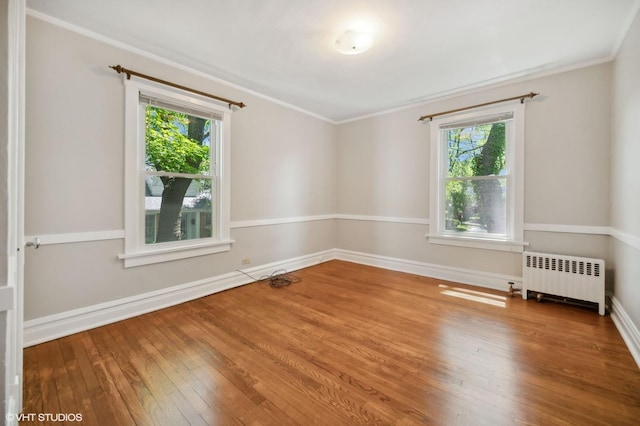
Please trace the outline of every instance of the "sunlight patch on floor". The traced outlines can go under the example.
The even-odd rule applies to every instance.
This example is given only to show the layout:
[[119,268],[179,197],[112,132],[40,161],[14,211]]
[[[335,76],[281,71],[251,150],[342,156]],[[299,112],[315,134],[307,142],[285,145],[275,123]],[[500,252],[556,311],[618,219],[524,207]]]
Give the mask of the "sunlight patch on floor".
[[456,287],[451,287],[440,283],[438,287],[446,289],[440,293],[445,295],[483,303],[494,306],[505,308],[506,306],[506,297],[483,292]]

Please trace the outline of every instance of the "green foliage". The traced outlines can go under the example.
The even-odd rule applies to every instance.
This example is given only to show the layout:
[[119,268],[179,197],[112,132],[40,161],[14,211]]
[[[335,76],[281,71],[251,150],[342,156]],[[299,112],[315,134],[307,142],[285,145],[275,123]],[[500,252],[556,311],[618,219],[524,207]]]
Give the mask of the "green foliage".
[[203,174],[208,172],[209,166],[209,147],[201,141],[189,138],[185,133],[189,125],[189,115],[182,113],[149,106],[146,109],[146,158],[147,166],[150,170],[192,174]]
[[[148,171],[157,171],[195,175],[209,175],[210,163],[209,159],[210,155],[211,121],[206,119],[174,111],[151,106],[147,106],[145,112],[145,143],[146,165]],[[157,221],[155,241],[151,237],[147,242],[166,242],[182,239],[185,232],[182,228],[182,209],[185,196],[193,181],[192,177],[172,176],[163,175],[159,177],[164,185],[160,210],[157,216]],[[197,179],[199,187],[201,193],[206,192],[210,193],[211,187],[211,179]],[[200,205],[205,205],[207,201],[199,200]]]
[[498,175],[505,166],[505,123],[495,123],[490,126],[490,131],[485,143],[483,144],[482,149],[473,159],[472,168],[475,176]]
[[480,154],[491,130],[492,124],[487,125],[482,125],[452,129],[447,131],[448,164],[448,175],[451,177],[462,177],[477,176],[474,169],[475,158]]
[[[490,233],[497,232],[505,232],[502,228],[503,222],[502,218],[496,216],[496,211],[501,211],[504,204],[502,190],[499,181],[473,181],[475,193],[477,194],[477,201],[480,224]],[[473,169],[475,175],[498,175],[505,165],[505,147],[506,139],[504,123],[494,123],[491,127],[490,133],[480,153],[474,159]]]
[[500,189],[495,182],[460,180],[455,179],[479,176],[499,175],[505,167],[505,122],[494,123],[450,129],[446,131],[448,156],[447,168],[449,180],[446,185],[447,217],[447,229],[465,231],[473,219],[474,226],[480,226],[488,230],[492,228],[490,208],[501,196]]

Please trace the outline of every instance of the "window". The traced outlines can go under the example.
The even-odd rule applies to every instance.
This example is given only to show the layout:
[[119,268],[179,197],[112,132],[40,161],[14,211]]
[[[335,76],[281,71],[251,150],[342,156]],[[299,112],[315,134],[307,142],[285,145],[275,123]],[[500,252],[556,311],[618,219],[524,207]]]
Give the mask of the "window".
[[431,157],[431,215],[429,241],[433,243],[512,251],[522,251],[523,243],[523,150],[524,128],[524,104],[515,104],[507,107],[478,110],[461,115],[436,118],[430,123]]
[[229,237],[229,178],[228,173],[229,157],[230,111],[205,99],[179,91],[127,79],[125,86],[125,252],[120,257],[127,267],[160,262],[214,253],[229,250],[232,242]]

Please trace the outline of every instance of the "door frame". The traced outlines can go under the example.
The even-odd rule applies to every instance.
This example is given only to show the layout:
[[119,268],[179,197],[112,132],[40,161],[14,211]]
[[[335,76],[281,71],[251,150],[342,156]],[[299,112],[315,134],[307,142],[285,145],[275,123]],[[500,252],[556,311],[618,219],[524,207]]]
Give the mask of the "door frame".
[[7,199],[7,285],[5,290],[7,298],[6,308],[5,351],[5,382],[4,386],[5,396],[5,419],[8,424],[17,424],[16,414],[22,412],[23,344],[23,297],[24,259],[24,189],[25,69],[25,41],[26,11],[25,0],[9,0],[7,6],[7,98],[7,177],[6,181]]

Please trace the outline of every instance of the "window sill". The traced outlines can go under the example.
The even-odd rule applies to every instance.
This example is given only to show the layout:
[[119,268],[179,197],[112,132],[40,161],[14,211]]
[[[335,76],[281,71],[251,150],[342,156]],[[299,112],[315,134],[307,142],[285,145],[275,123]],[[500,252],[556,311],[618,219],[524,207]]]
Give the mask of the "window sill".
[[231,245],[236,241],[232,240],[225,240],[202,244],[185,246],[164,248],[146,251],[127,253],[118,255],[119,259],[124,260],[124,267],[126,268],[164,262],[194,257],[223,252],[231,250]]
[[429,243],[454,246],[473,248],[502,251],[516,252],[520,253],[524,251],[524,247],[528,245],[528,243],[523,241],[519,241],[492,239],[488,239],[473,237],[466,237],[450,235],[432,234],[425,235],[428,239]]

